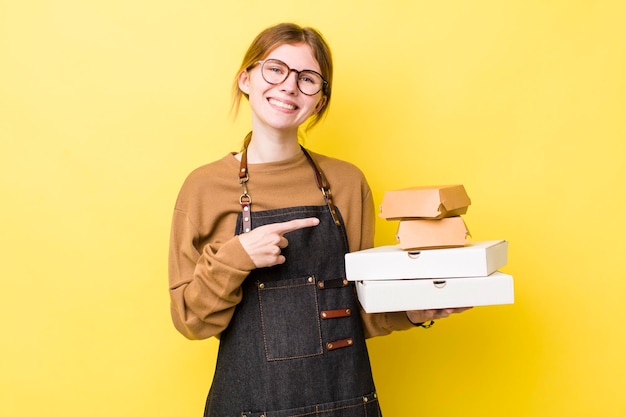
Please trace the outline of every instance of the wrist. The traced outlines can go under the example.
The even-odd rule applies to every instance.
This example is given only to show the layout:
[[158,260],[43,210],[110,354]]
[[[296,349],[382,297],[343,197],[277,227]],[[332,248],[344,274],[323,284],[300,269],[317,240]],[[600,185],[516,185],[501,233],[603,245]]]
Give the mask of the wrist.
[[412,320],[411,320],[410,316],[407,311],[407,313],[406,316],[410,323],[416,327],[429,328],[433,326],[435,322],[434,320],[431,320],[423,322],[415,322]]

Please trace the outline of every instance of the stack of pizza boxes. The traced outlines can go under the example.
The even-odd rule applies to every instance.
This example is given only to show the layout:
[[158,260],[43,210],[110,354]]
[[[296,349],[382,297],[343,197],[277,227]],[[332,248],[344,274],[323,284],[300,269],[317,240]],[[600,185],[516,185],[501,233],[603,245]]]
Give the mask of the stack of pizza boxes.
[[513,277],[497,270],[507,264],[508,246],[507,240],[496,240],[472,242],[468,239],[469,233],[463,218],[471,202],[463,185],[413,187],[385,192],[380,209],[380,216],[391,221],[398,221],[397,238],[399,244],[379,247],[345,254],[347,280],[356,281],[358,297],[365,311],[369,313],[507,304],[512,304],[514,299]]

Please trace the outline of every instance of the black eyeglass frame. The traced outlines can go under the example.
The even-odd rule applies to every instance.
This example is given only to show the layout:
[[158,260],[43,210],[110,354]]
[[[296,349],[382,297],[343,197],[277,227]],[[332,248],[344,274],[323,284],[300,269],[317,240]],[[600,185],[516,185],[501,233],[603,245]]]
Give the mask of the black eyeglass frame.
[[[281,84],[286,81],[289,76],[291,72],[295,72],[297,76],[296,79],[296,83],[299,91],[308,96],[313,96],[317,94],[321,91],[325,92],[326,86],[328,85],[328,81],[318,72],[313,70],[307,69],[299,71],[295,69],[290,68],[287,64],[280,60],[273,58],[268,58],[270,59],[260,60],[255,64],[248,69],[252,69],[258,63],[261,67],[261,74],[264,80],[268,83],[272,85],[277,85]],[[271,82],[266,79],[264,75],[263,68],[264,64],[269,61],[273,61],[283,65],[287,68],[287,71],[285,77],[282,81],[275,83]],[[320,77],[322,81],[322,85],[318,91],[314,93],[307,93],[303,91],[300,87],[300,73],[313,73]]]

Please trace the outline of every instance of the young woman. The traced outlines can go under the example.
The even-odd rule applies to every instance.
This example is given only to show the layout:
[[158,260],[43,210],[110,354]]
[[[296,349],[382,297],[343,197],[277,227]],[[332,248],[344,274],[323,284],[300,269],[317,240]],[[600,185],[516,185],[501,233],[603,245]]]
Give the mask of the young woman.
[[245,139],[242,153],[232,154],[193,171],[183,184],[175,205],[171,237],[169,269],[172,318],[177,329],[189,339],[220,337],[220,346],[213,383],[206,402],[205,416],[259,416],[272,417],[303,416],[379,416],[380,410],[371,373],[365,338],[409,328],[463,309],[432,310],[368,315],[358,305],[353,284],[345,280],[344,253],[372,247],[374,231],[374,207],[371,191],[361,171],[349,163],[307,151],[298,143],[299,130],[316,124],[329,107],[332,89],[332,61],[329,47],[317,30],[282,23],[262,31],[249,47],[234,83],[234,103],[237,108],[243,95],[248,99],[252,113],[252,130]]

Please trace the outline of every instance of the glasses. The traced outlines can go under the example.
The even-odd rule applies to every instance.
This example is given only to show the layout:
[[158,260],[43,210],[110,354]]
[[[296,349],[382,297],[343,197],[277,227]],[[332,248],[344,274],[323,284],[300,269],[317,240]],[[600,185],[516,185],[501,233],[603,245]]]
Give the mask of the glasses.
[[328,83],[318,72],[311,70],[305,70],[299,71],[291,68],[285,63],[276,59],[267,59],[258,62],[261,66],[261,73],[264,80],[270,84],[275,85],[283,83],[289,76],[291,72],[295,72],[297,76],[296,78],[298,88],[303,94],[311,96],[316,94],[322,90]]

